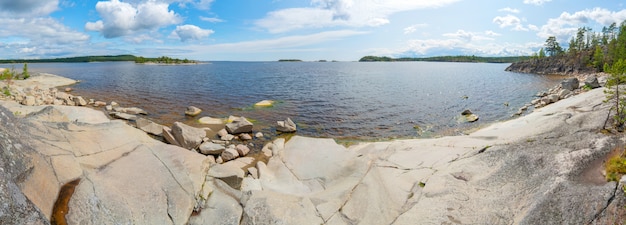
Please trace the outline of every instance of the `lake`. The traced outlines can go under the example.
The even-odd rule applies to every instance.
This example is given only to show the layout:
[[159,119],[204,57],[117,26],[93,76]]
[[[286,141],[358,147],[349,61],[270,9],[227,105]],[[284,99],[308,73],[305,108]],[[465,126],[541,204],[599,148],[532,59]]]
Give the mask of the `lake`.
[[[184,111],[189,104],[204,109],[200,116],[223,117],[238,115],[252,119],[256,130],[273,133],[274,122],[289,117],[297,123],[299,135],[342,139],[373,140],[457,135],[466,130],[510,118],[520,107],[532,100],[534,94],[552,87],[560,81],[562,77],[515,73],[503,71],[509,64],[424,62],[374,62],[370,63],[350,62],[214,62],[196,65],[140,65],[129,62],[106,62],[102,63],[53,63],[29,64],[29,71],[50,73],[80,80],[72,94],[109,102],[115,101],[126,107],[135,106],[142,108],[150,113],[149,118],[157,122],[168,125],[176,121],[195,125],[195,119],[184,116]],[[481,118],[475,124],[459,122],[460,113],[465,109],[470,109]],[[265,99],[278,101],[272,108],[254,108],[253,104]],[[22,64],[16,64],[14,68],[21,70]],[[12,67],[5,64],[0,67]]]

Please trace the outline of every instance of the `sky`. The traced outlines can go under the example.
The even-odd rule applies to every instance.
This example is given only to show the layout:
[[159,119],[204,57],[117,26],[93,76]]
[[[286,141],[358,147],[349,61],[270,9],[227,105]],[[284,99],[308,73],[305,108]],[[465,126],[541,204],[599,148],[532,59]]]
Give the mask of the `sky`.
[[565,47],[579,27],[589,27],[599,33],[605,25],[626,21],[626,9],[622,0],[591,1],[587,0],[334,0],[113,0],[107,1],[77,0],[0,0],[0,59],[28,59],[70,57],[76,56],[132,54],[138,56],[153,57],[164,56],[212,61],[272,61],[284,59],[355,61],[366,55],[398,57],[421,57],[449,55],[506,56],[529,55],[539,50],[549,36],[554,36]]

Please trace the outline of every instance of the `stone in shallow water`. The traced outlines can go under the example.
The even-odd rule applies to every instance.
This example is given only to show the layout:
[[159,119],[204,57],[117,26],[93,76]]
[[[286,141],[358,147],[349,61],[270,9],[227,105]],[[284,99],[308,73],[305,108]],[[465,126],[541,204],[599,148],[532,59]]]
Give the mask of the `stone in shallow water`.
[[295,132],[297,131],[297,127],[295,123],[289,118],[285,119],[287,120],[281,121],[277,121],[277,125],[276,129],[278,132],[289,133]]
[[222,119],[209,117],[203,117],[199,119],[198,118],[198,123],[206,125],[219,125],[224,123],[224,121]]
[[202,111],[202,110],[194,106],[189,106],[185,111],[185,115],[190,116],[195,116],[199,115]]
[[274,102],[275,101],[269,100],[264,100],[259,102],[258,102],[253,106],[260,107],[269,107],[273,106]]
[[230,123],[226,124],[226,129],[230,134],[234,134],[247,133],[252,132],[253,126],[253,124],[244,117],[240,117],[235,119]]

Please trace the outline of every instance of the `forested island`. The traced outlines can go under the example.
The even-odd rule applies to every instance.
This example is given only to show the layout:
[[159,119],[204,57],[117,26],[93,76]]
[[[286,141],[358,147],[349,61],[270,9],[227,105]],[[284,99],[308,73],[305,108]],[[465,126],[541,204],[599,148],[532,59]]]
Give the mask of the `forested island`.
[[579,28],[575,36],[570,39],[567,50],[561,46],[556,37],[552,36],[547,39],[543,47],[529,59],[527,60],[514,63],[505,70],[509,71],[542,74],[561,74],[565,75],[586,73],[605,72],[606,69],[621,60],[626,60],[626,20],[618,26],[615,22],[608,27],[603,27],[601,32],[594,32],[591,28],[585,27]]
[[374,56],[366,56],[361,58],[358,62],[396,62],[417,61],[440,62],[462,62],[485,63],[510,63],[517,62],[530,59],[532,57],[526,56],[521,56],[499,57],[483,57],[477,56],[471,55],[473,56],[440,56],[432,57],[414,58],[408,57],[398,58],[394,58],[383,56],[384,57]]
[[126,62],[145,63],[168,64],[196,64],[199,62],[195,60],[173,58],[165,56],[154,58],[139,57],[132,55],[106,55],[104,56],[88,56],[70,57],[64,58],[42,59],[10,59],[0,60],[0,63],[73,63],[96,62]]

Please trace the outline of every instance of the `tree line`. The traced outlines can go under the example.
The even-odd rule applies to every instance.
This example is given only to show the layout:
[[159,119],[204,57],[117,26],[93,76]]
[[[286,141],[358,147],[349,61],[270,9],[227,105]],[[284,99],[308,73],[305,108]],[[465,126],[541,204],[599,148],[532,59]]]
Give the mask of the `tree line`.
[[585,68],[592,71],[601,72],[605,71],[605,64],[610,66],[620,59],[626,59],[626,20],[618,26],[615,22],[608,26],[604,26],[600,32],[594,32],[590,27],[584,27],[578,28],[576,34],[571,37],[567,49],[563,48],[555,36],[548,37],[543,47],[538,52],[533,54],[531,58],[534,60],[542,59],[549,57],[563,59],[569,64],[579,68]]
[[392,62],[415,61],[419,61],[442,62],[463,62],[486,63],[510,63],[530,59],[530,57],[526,56],[520,56],[498,57],[483,57],[473,55],[469,56],[440,56],[432,57],[414,58],[408,57],[398,58],[394,58],[383,56],[384,57],[374,56],[364,56],[358,61],[363,62]]

